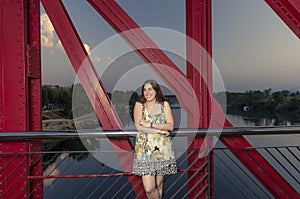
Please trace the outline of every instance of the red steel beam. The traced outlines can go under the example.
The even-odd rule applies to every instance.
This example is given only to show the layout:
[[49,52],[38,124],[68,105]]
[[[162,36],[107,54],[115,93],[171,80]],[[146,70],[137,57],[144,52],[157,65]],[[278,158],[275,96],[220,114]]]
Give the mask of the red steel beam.
[[[41,115],[42,111],[42,105],[41,82],[41,60],[40,37],[40,0],[28,0],[27,13],[27,53],[27,63],[28,85],[28,112],[28,127],[29,131],[42,131],[42,119]],[[29,151],[28,175],[37,176],[43,174],[43,160],[42,155],[35,153],[42,151],[42,140],[38,141],[30,141],[29,145],[27,150]],[[40,179],[32,179],[29,184],[30,198],[34,199],[43,198],[43,181]],[[29,152],[34,152],[32,154]]]
[[[198,103],[194,104],[195,110],[200,109],[200,115],[199,124],[195,123],[195,118],[192,114],[188,114],[188,126],[191,128],[208,128],[211,114],[211,101],[212,97],[210,95],[212,92],[212,68],[211,55],[212,49],[211,18],[212,17],[211,10],[211,1],[201,0],[186,0],[186,32],[187,38],[186,42],[187,62],[187,78],[192,79],[192,86],[198,98]],[[213,153],[211,152],[207,155],[203,157],[199,157],[199,149],[205,145],[207,147],[212,143],[210,139],[200,138],[189,138],[190,144],[188,150],[188,164],[192,166],[193,169],[203,167],[200,172],[190,171],[188,172],[189,180],[188,184],[189,190],[188,198],[214,198],[213,190],[214,182],[213,183],[214,176],[213,167],[214,169],[213,160]],[[190,42],[190,39],[197,42]],[[200,196],[198,191],[202,191]],[[202,48],[198,48],[199,44]]]
[[279,199],[284,198],[299,198],[299,194],[269,163],[254,149],[253,149],[251,145],[244,137],[240,136],[236,136],[232,137],[221,137],[222,143],[231,150],[231,151],[243,164],[265,187],[274,197]]
[[264,0],[285,23],[295,34],[298,38],[299,40],[300,38],[300,1],[298,0]]
[[[243,164],[267,189],[275,198],[299,198],[299,195],[295,189],[268,163],[255,149],[243,150],[236,150],[242,148],[252,148],[251,144],[242,136],[236,136],[231,138],[227,137],[221,137],[222,143],[231,150],[231,151]],[[266,2],[278,15],[300,39],[300,0],[265,0]],[[226,123],[228,124],[224,126],[229,126],[232,124]]]
[[[85,49],[77,32],[68,15],[63,3],[59,0],[47,1],[49,0],[41,0],[45,9],[68,56],[80,80],[85,91],[91,102],[96,101],[93,105],[95,112],[101,123],[103,128],[107,130],[116,129],[122,129],[123,126],[108,97],[102,84],[97,75]],[[129,166],[133,159],[132,153],[130,157],[128,157],[128,153],[123,157],[122,150],[133,150],[133,147],[129,139],[110,139],[116,152],[122,166],[125,171],[130,170]],[[136,176],[128,177],[128,178],[133,187],[136,194],[143,192],[143,188],[140,182],[140,178]]]
[[[159,63],[164,64],[176,70],[176,66],[169,62],[168,58],[161,54],[165,54],[163,52],[158,50],[148,54],[145,52],[140,50],[139,47],[144,46],[155,46],[154,42],[151,41],[143,31],[138,31],[138,34],[127,36],[122,35],[127,42],[132,46],[146,63],[149,63],[154,70],[158,73],[167,84],[172,84],[173,78],[172,76],[165,77],[163,71],[154,64],[150,63]],[[110,1],[104,0],[100,1],[88,0],[95,8],[108,22],[117,32],[121,32],[133,29],[140,28],[128,15],[115,1]],[[212,103],[215,107],[216,105],[219,112],[215,112],[213,117],[215,125],[222,125],[222,121],[218,121],[218,116],[222,110],[219,104],[213,99],[210,103]],[[266,172],[275,174],[277,173],[274,169],[270,164],[266,162],[266,164],[263,164]],[[252,158],[244,160],[245,157],[241,157],[234,153],[238,157],[240,161],[247,165],[253,165],[253,160]],[[250,144],[242,137],[238,138],[242,144],[240,147],[248,147]],[[258,173],[261,168],[257,167],[251,170],[256,177],[258,178],[262,177]],[[286,182],[279,174],[275,179],[277,183],[286,184]],[[176,95],[180,96],[182,95],[181,90],[183,88],[175,88],[171,85],[170,87],[173,88]],[[229,148],[234,144],[229,140],[225,139]],[[224,126],[231,126],[230,122],[225,119]],[[183,105],[186,102],[190,103],[189,97],[188,95],[185,102],[180,101]],[[211,19],[206,19],[203,23],[210,22]],[[294,190],[291,186],[287,184],[290,190]],[[190,106],[182,107],[187,108],[191,111]],[[263,159],[258,152],[256,155]],[[157,62],[157,58],[164,58],[158,61]],[[203,0],[202,5],[209,6],[205,4]],[[209,43],[212,41],[208,39],[207,42]],[[152,59],[153,54],[156,59]],[[210,30],[207,31],[211,34]],[[209,48],[207,52],[210,52]],[[201,145],[203,143],[197,143]],[[205,72],[208,74],[208,71]]]
[[[40,35],[39,22],[40,15],[39,10],[39,0],[21,1],[1,1],[0,8],[0,61],[0,80],[1,84],[0,89],[0,131],[10,132],[31,131],[41,131],[41,85],[40,62],[40,42],[39,37]],[[0,143],[0,198],[43,198],[43,191],[42,180],[28,180],[27,175],[42,175],[42,162],[37,156],[27,155],[31,151],[41,151],[41,142],[21,141],[5,141]],[[35,164],[30,164],[35,161]]]
[[27,122],[27,111],[26,106],[28,102],[27,93],[28,85],[26,75],[27,75],[26,60],[26,48],[27,44],[26,39],[26,11],[25,9],[27,5],[25,1],[19,1],[18,3],[14,1],[5,1],[0,3],[1,9],[1,19],[0,38],[1,46],[0,61],[1,67],[0,74],[1,90],[0,94],[1,118],[1,122],[0,131],[26,131],[28,127]]
[[[254,148],[249,154],[244,151],[231,150],[235,156],[239,159],[273,195],[278,198],[296,198],[298,194],[287,182]],[[194,0],[186,0],[187,18],[187,35],[195,40],[203,46],[211,56],[211,18],[210,16],[211,2],[204,0],[192,1]],[[209,110],[210,104],[210,97],[205,86],[209,89],[213,89],[209,78],[212,76],[211,69],[211,65],[210,61],[207,57],[199,58],[200,53],[195,51],[195,47],[187,45],[187,56],[197,56],[195,53],[198,53],[198,57],[188,59],[195,59],[193,68],[187,68],[187,75],[194,76],[193,80],[198,86],[193,84],[196,93],[203,99],[199,104],[203,105],[201,115],[203,118],[203,122],[200,121],[200,125],[207,128],[208,123],[207,123],[210,118],[210,114],[211,110]],[[251,147],[251,144],[241,136],[234,140],[230,138],[222,138],[223,143],[229,148],[233,148],[237,146],[244,148]],[[206,78],[207,85],[206,85],[193,74],[194,67],[198,68],[204,78]],[[199,140],[194,147],[198,146],[201,147],[201,144],[211,144],[209,143],[203,143],[203,140]],[[198,194],[192,192],[190,196],[192,198]],[[230,126],[229,122],[225,120],[225,126]],[[192,157],[190,161],[192,162],[198,157]],[[199,163],[201,167],[201,161],[205,163],[204,157]],[[191,188],[196,182],[191,182]],[[218,105],[214,100],[213,101],[213,105]],[[213,198],[213,191],[210,196]],[[221,126],[212,126],[216,128]],[[211,181],[211,185],[213,186],[213,181]],[[205,183],[200,185],[204,187]],[[190,67],[188,63],[186,67]],[[213,162],[212,157],[210,162]],[[210,171],[213,171],[212,167]],[[205,120],[206,116],[208,119]],[[205,197],[205,195],[200,197]],[[193,176],[192,172],[191,176]]]
[[[149,64],[154,71],[159,75],[174,92],[180,103],[182,107],[184,107],[187,112],[193,113],[195,112],[190,102],[194,101],[195,97],[192,91],[184,84],[182,79],[186,79],[185,75],[182,72],[148,36],[122,8],[115,1],[111,0],[87,0],[98,12],[112,27],[116,32],[121,33],[120,35],[136,52],[145,62]],[[161,67],[160,63],[162,64],[168,67]],[[129,33],[128,30],[132,30]]]
[[[197,45],[187,40],[187,78],[192,79],[192,85],[197,96],[199,96],[199,103],[201,110],[200,122],[199,127],[207,128],[209,123],[210,118],[210,114],[211,100],[210,93],[212,93],[212,63],[211,59],[212,51],[212,44],[211,15],[212,17],[211,8],[211,1],[203,0],[186,0],[186,35],[193,40],[197,42]],[[199,44],[202,48],[198,48]]]
[[[173,86],[178,84],[178,79],[176,76],[174,77],[152,63],[162,63],[173,69],[177,71],[179,70],[175,64],[161,51],[159,49],[153,41],[141,30],[135,32],[131,31],[132,35],[124,34],[120,34],[129,44],[140,56],[144,61],[152,66],[152,67],[161,77],[175,92],[175,93],[179,98],[180,103],[184,105],[184,104],[188,103],[188,109],[193,111],[186,111],[192,115],[192,118],[198,118],[194,112],[195,108],[191,102],[195,101],[191,94],[187,95],[181,95],[184,93],[184,89]],[[96,1],[90,0],[89,2],[94,6],[97,11],[101,14],[116,31],[121,33],[125,32],[129,30],[135,29],[135,30],[140,28],[127,14],[116,2],[112,1]],[[205,63],[206,69],[201,68],[193,71],[193,74],[198,77],[198,81],[202,81],[202,90],[207,92],[203,95],[208,97],[209,93],[205,82],[200,75],[199,71],[203,70],[202,71],[203,74],[207,74],[207,70],[211,70],[211,67],[207,67]],[[207,75],[205,80],[211,85],[211,75]],[[191,58],[192,62],[191,67],[196,63],[196,55]],[[154,51],[152,49],[140,49],[144,46],[148,47],[150,46],[158,50]],[[191,52],[195,52],[195,49],[201,50],[197,44]],[[205,117],[205,122],[208,123],[209,119],[209,115]],[[206,104],[210,104],[210,99],[206,98]],[[211,37],[207,43],[211,45]],[[210,59],[202,59],[204,63]],[[185,96],[185,99],[180,99],[180,96]],[[203,143],[200,141],[197,146],[198,147]],[[192,175],[197,177],[197,176],[201,178],[201,175]],[[179,73],[186,78],[181,71]],[[196,79],[193,75],[190,79]],[[195,196],[197,193],[197,189],[195,189]],[[200,30],[195,29],[194,33]],[[208,110],[206,110],[206,114],[208,115]],[[198,167],[198,164],[192,164]],[[215,117],[217,124],[218,119]],[[194,155],[198,158],[198,154]],[[210,47],[210,55],[211,53],[211,46]],[[210,105],[205,106],[210,108]],[[217,110],[222,111],[221,108]],[[193,181],[197,184],[196,180]],[[193,187],[195,185],[189,185]],[[223,126],[223,123],[220,124]]]
[[102,125],[103,129],[122,129],[123,126],[109,99],[104,87],[98,77],[90,60],[82,42],[74,26],[71,21],[63,4],[60,0],[54,0],[50,1],[46,0],[41,0],[42,3],[54,27],[58,36],[59,37],[66,52],[78,76],[87,95],[91,102],[96,114],[100,121]]
[[[0,15],[0,66],[0,83],[1,81],[0,92],[0,131],[6,131],[10,132],[19,131],[25,131],[28,129],[27,120],[27,106],[28,100],[27,95],[26,60],[26,14],[25,10],[27,5],[25,1],[13,2],[1,2]],[[12,198],[17,195],[22,198],[29,196],[27,189],[28,183],[25,175],[28,168],[24,161],[27,163],[25,155],[20,155],[17,159],[14,155],[10,156],[2,155],[6,152],[26,151],[27,146],[27,142],[1,142],[0,145],[0,198]],[[12,163],[7,167],[8,163]]]

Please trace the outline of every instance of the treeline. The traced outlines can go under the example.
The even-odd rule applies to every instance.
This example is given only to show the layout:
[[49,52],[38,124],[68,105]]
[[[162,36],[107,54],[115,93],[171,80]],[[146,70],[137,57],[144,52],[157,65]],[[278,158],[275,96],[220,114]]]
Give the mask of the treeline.
[[[244,115],[256,117],[274,118],[276,116],[281,116],[293,120],[299,120],[300,116],[300,95],[299,91],[293,92],[286,90],[272,92],[272,89],[267,89],[263,91],[257,90],[252,90],[244,92],[226,92],[227,108],[227,113],[231,114]],[[218,98],[218,95],[215,96]]]
[[[300,91],[293,92],[286,90],[272,92],[272,89],[266,89],[262,91],[258,90],[251,90],[243,92],[235,92],[217,93],[213,95],[217,100],[224,96],[226,97],[226,104],[220,101],[221,105],[226,106],[226,112],[230,114],[245,115],[250,117],[273,118],[278,115],[292,120],[300,120]],[[42,99],[43,109],[50,105],[55,104],[64,109],[62,110],[68,119],[72,118],[74,113],[74,117],[79,117],[93,112],[93,108],[84,91],[81,85],[77,84],[70,87],[64,87],[44,85],[42,88]],[[132,119],[132,112],[134,103],[138,97],[137,93],[133,91],[115,91],[112,93],[107,93],[112,102],[121,119],[124,124],[129,124]],[[73,105],[73,111],[72,108],[72,98],[76,98]],[[127,117],[129,113],[130,117]]]
[[51,111],[58,110],[62,112],[63,112],[66,117],[66,118],[71,119],[72,117],[72,94],[73,86],[69,87],[64,87],[48,85],[43,85],[42,88],[42,109],[45,111]]
[[[93,112],[93,108],[92,103],[97,103],[97,100],[91,103],[86,94],[81,84],[77,84],[69,87],[65,87],[46,85],[42,85],[42,105],[44,111],[53,111],[57,110],[61,111],[65,115],[67,119],[77,118],[86,115],[88,115]],[[126,125],[131,123],[133,118],[132,114],[133,108],[135,102],[138,97],[137,93],[133,91],[115,91],[112,93],[107,93],[109,98],[110,98],[115,109],[120,117],[122,123]]]

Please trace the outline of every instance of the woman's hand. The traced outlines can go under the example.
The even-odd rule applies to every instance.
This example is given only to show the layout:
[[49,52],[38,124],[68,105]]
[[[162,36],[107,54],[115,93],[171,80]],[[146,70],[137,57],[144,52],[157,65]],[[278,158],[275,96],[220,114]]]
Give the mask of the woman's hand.
[[146,127],[150,127],[151,124],[150,121],[140,120],[139,123],[140,126]]
[[169,131],[162,130],[161,129],[160,134],[167,136],[171,135],[170,134]]

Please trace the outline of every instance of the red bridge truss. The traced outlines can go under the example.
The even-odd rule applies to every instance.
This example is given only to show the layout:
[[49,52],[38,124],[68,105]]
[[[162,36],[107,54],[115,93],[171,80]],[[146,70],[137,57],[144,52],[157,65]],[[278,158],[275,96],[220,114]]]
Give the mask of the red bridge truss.
[[[93,108],[104,130],[115,130],[124,128],[97,74],[85,48],[61,0],[0,0],[0,27],[0,80],[1,84],[0,101],[0,132],[29,132],[42,130],[41,123],[41,62],[40,29],[40,2],[42,3],[69,58],[89,99],[94,101]],[[193,61],[187,62],[187,71],[185,75],[172,61],[151,39],[127,13],[113,0],[87,0],[91,5],[111,26],[118,34],[129,30],[138,29],[128,34],[122,34],[123,38],[133,49],[158,75],[173,91],[178,98],[181,107],[185,109],[188,114],[188,127],[193,128],[228,127],[232,126],[228,120],[223,121],[224,114],[220,105],[211,95],[212,85],[212,64],[210,58],[212,54],[212,0],[186,0],[186,34],[200,44],[209,53],[203,56],[200,50],[188,41],[186,47],[187,59]],[[34,140],[14,140],[12,141],[0,141],[0,152],[5,154],[25,152],[17,156],[6,155],[1,157],[0,168],[0,198],[13,198],[15,189],[20,190],[22,198],[43,198],[42,178],[31,179],[27,176],[42,176],[42,161],[39,153],[33,154],[27,152],[42,151],[42,142]],[[223,144],[230,149],[235,156],[265,187],[275,198],[300,198],[297,192],[254,148],[246,151],[234,149],[251,148],[251,144],[242,136],[233,137],[220,137]],[[199,148],[203,145],[210,147],[212,140],[199,137],[192,140],[188,152],[188,176],[189,198],[214,198],[214,191],[209,188],[214,184],[213,175],[213,153],[199,159]],[[264,0],[272,8],[295,34],[300,39],[300,0]],[[133,176],[127,176],[135,193],[141,198],[145,198],[139,177]],[[134,150],[129,139],[110,138],[116,147],[127,150]],[[180,77],[188,81],[198,98],[194,99],[190,91],[185,88],[171,70],[177,72]],[[124,157],[119,153],[118,157],[124,168],[128,167],[128,157]],[[150,45],[155,48],[141,48]],[[212,106],[216,107],[216,111],[212,112]],[[211,175],[205,175],[209,169]],[[180,98],[184,92],[185,99]],[[168,66],[162,68],[158,64]],[[196,108],[201,113],[195,113]],[[214,126],[209,126],[210,122]]]

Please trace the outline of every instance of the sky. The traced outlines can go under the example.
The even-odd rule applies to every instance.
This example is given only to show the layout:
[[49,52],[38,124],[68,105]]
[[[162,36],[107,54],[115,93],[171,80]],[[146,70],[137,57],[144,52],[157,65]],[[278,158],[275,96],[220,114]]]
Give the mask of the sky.
[[[214,84],[218,84],[218,81],[222,80],[226,91],[262,90],[270,88],[274,90],[300,90],[300,80],[298,73],[300,66],[300,41],[296,36],[269,7],[263,0],[213,0],[213,60],[222,78],[214,79]],[[98,71],[103,82],[106,87],[119,84],[126,85],[114,76],[122,77],[121,65],[129,67],[136,67],[127,73],[129,77],[127,81],[132,81],[132,74],[136,73],[135,77],[138,83],[146,78],[144,73],[151,77],[156,75],[133,53],[118,57],[108,53],[108,51],[119,51],[120,45],[114,41],[116,33],[104,19],[91,7],[87,1],[79,0],[62,0],[87,50],[90,54],[94,64],[107,67],[104,72]],[[162,1],[156,0],[149,1],[133,0],[116,0],[120,5],[135,21],[141,28],[154,27],[167,29],[170,33],[175,32],[185,35],[185,0],[166,0]],[[42,83],[47,84],[69,86],[77,81],[75,73],[47,16],[42,7],[41,12],[42,63]],[[182,52],[185,52],[185,42],[169,41],[171,51],[175,48]],[[171,58],[185,73],[184,57],[179,59],[171,53]],[[102,46],[105,41],[113,41],[114,45],[106,45],[107,52],[100,54],[96,54],[96,49]],[[137,85],[128,85],[123,89],[133,86],[133,91]],[[158,43],[162,45],[163,41],[157,39]],[[121,80],[126,82],[126,77]]]

